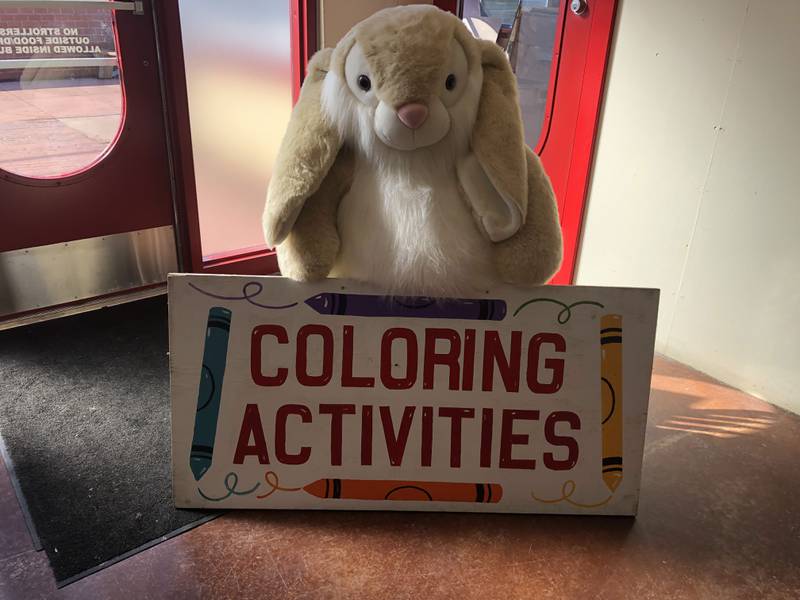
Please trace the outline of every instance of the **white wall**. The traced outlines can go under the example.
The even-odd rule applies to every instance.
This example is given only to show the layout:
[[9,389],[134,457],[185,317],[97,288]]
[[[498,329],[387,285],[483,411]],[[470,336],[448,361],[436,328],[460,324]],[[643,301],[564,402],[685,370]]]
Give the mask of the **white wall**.
[[657,349],[735,386],[800,413],[800,194],[797,182],[800,169],[800,2],[796,0],[717,0],[691,1],[621,0],[576,280],[579,284],[650,286],[662,289]]

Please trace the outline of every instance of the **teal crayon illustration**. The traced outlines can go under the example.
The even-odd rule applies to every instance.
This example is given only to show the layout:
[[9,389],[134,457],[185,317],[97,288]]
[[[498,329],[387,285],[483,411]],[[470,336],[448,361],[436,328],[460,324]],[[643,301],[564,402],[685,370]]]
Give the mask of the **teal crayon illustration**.
[[200,378],[195,422],[190,455],[190,468],[196,480],[200,480],[211,466],[221,400],[223,382],[226,364],[232,311],[222,307],[212,307],[209,311],[206,329],[205,343]]

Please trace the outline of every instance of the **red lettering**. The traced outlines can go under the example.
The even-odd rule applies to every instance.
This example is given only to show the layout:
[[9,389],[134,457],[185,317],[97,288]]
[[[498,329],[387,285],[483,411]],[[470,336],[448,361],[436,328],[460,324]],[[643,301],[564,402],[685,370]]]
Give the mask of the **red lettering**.
[[489,408],[483,408],[482,413],[481,440],[480,453],[480,466],[486,468],[491,467],[493,430],[493,409]]
[[312,421],[312,416],[310,411],[306,406],[295,404],[287,404],[278,408],[275,419],[275,452],[276,458],[280,463],[292,465],[296,465],[303,464],[309,460],[311,448],[303,445],[297,453],[289,453],[286,449],[286,423],[289,415],[296,415],[300,417],[302,423],[308,423]]
[[463,361],[462,384],[462,390],[469,391],[473,390],[475,351],[475,329],[466,329],[464,336],[464,352]]
[[[333,372],[333,335],[330,329],[323,325],[309,324],[300,328],[297,335],[296,362],[296,374],[298,382],[302,385],[312,387],[323,386],[330,382]],[[309,375],[308,370],[308,338],[313,335],[321,336],[323,342],[322,357],[322,372],[318,375]]]
[[539,416],[539,410],[520,410],[504,409],[502,416],[500,454],[500,459],[499,466],[502,468],[535,469],[536,459],[516,459],[512,458],[512,454],[513,446],[527,444],[529,439],[529,434],[513,434],[514,420],[538,420]]
[[432,462],[432,443],[433,431],[432,427],[433,421],[433,407],[426,406],[422,408],[422,428],[421,435],[422,439],[421,444],[421,466],[431,466]]
[[484,338],[483,361],[483,376],[482,391],[493,391],[494,364],[497,364],[507,392],[519,392],[522,335],[522,331],[511,331],[511,353],[510,360],[506,355],[498,331],[486,331]]
[[[245,410],[233,462],[235,464],[242,464],[246,456],[257,456],[260,464],[269,464],[268,452],[262,424],[258,407],[256,404],[247,404]],[[249,443],[252,435],[254,443],[251,446]]]
[[320,414],[331,414],[331,443],[330,450],[332,466],[338,466],[342,464],[342,445],[343,415],[347,414],[350,415],[355,414],[355,404],[319,404],[319,410]]
[[395,436],[390,406],[380,406],[380,412],[388,454],[392,466],[400,466],[402,461],[409,434],[412,421],[416,406],[408,406],[404,409],[400,426]]
[[[449,390],[459,390],[459,377],[460,373],[459,358],[461,347],[460,337],[455,330],[443,328],[434,328],[425,330],[423,389],[433,389],[434,383],[434,369],[436,365],[448,366],[449,370]],[[436,343],[439,339],[449,342],[449,350],[444,353],[436,353]]]
[[[389,389],[407,389],[412,387],[416,381],[418,365],[418,348],[416,336],[412,330],[405,328],[391,328],[384,333],[381,341],[380,376],[383,386]],[[402,339],[406,341],[406,372],[403,378],[395,378],[392,374],[392,346],[395,339]]]
[[563,385],[564,359],[548,358],[544,360],[544,368],[552,370],[552,378],[550,382],[541,382],[538,378],[538,373],[540,354],[540,349],[543,344],[552,344],[556,352],[563,353],[566,349],[565,339],[560,335],[555,333],[537,333],[532,339],[528,349],[527,382],[529,388],[533,393],[550,394],[557,392]]
[[288,336],[285,328],[278,325],[266,324],[268,325],[260,325],[254,328],[251,335],[251,376],[255,384],[262,386],[281,386],[285,381],[288,374],[288,369],[284,367],[279,367],[274,375],[264,375],[262,371],[262,338],[268,335],[275,337],[280,345],[288,343]]
[[549,415],[546,420],[544,429],[546,441],[554,446],[565,446],[568,450],[568,454],[566,458],[562,460],[556,460],[552,452],[547,452],[543,454],[543,462],[548,469],[557,470],[568,470],[573,468],[578,461],[579,453],[579,447],[577,442],[573,437],[557,435],[555,430],[557,422],[565,422],[569,424],[571,430],[580,430],[581,426],[579,416],[573,412],[567,411],[557,411]]
[[343,328],[343,341],[342,372],[341,383],[342,387],[365,387],[370,388],[375,386],[375,377],[359,376],[353,376],[354,344],[354,327],[346,324]]
[[372,419],[373,407],[370,405],[364,405],[362,408],[362,426],[361,449],[361,465],[372,465],[373,436],[373,417]]
[[461,461],[461,449],[462,427],[461,423],[463,418],[474,418],[476,411],[472,408],[444,407],[440,407],[439,412],[439,417],[451,418],[451,443],[450,466],[454,468],[460,467]]

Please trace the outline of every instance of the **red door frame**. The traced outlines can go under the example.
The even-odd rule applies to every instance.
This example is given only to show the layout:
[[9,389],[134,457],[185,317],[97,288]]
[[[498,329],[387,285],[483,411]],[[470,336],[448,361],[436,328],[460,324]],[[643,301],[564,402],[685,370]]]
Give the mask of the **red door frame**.
[[[572,284],[577,258],[607,64],[617,4],[617,0],[592,0],[580,16],[571,12],[568,0],[562,0],[555,39],[554,56],[542,133],[536,149],[552,182],[557,197],[564,241],[564,260],[561,269],[551,281],[556,284]],[[170,128],[178,170],[175,174],[177,198],[183,199],[176,208],[177,233],[179,242],[179,255],[184,270],[197,272],[258,274],[275,273],[278,269],[274,252],[264,248],[243,253],[235,251],[204,263],[202,258],[185,78],[177,0],[159,5],[160,33],[162,42]],[[317,0],[289,0],[291,11],[292,77],[295,102],[300,90],[308,61],[317,49]],[[436,6],[460,16],[461,4],[460,0],[433,0]]]
[[149,1],[145,0],[144,14],[138,15],[120,11],[114,17],[123,99],[122,124],[115,140],[103,154],[90,164],[74,173],[49,178],[29,178],[0,170],[0,252],[172,225],[173,215],[167,141],[164,123],[160,80],[158,74],[156,36]]
[[557,198],[564,242],[564,257],[561,269],[550,283],[563,285],[573,283],[582,229],[582,224],[593,158],[596,135],[604,89],[605,76],[616,13],[617,0],[594,0],[587,3],[585,12],[577,16],[570,10],[568,1],[562,0],[555,40],[554,58],[541,137],[536,149],[551,180]]

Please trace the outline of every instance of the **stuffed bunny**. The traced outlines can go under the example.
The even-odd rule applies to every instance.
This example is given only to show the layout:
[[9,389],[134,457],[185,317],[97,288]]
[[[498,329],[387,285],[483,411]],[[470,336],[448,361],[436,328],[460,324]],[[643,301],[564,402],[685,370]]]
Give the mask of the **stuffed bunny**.
[[376,283],[390,294],[451,296],[483,291],[500,281],[525,286],[545,283],[559,267],[563,250],[553,190],[537,156],[525,146],[515,78],[505,53],[494,43],[474,39],[457,17],[431,6],[403,6],[382,10],[357,25],[332,49],[320,50],[309,63],[308,72],[277,157],[268,192],[263,221],[266,243],[277,248],[279,266],[284,276],[304,281],[334,276]]

